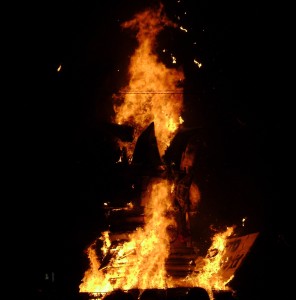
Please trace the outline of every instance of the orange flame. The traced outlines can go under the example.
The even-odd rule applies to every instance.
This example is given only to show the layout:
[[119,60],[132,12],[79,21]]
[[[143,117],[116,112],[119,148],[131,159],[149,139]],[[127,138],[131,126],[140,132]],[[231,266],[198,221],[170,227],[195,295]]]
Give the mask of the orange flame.
[[[175,224],[174,218],[169,217],[168,211],[172,210],[171,188],[167,180],[161,179],[151,184],[145,199],[146,203],[145,210],[145,216],[146,220],[144,228],[137,228],[137,230],[129,235],[129,240],[112,250],[116,254],[112,259],[110,268],[106,270],[99,270],[100,262],[95,250],[95,244],[92,244],[87,251],[90,262],[90,269],[86,272],[82,283],[80,286],[80,291],[93,293],[100,292],[109,292],[116,288],[121,288],[125,290],[136,288],[144,289],[157,287],[162,288],[166,287],[166,280],[165,261],[169,254],[169,238],[167,232],[167,227]],[[109,243],[109,238],[105,231],[103,234],[104,245]]]
[[158,144],[159,151],[162,157],[164,153],[179,126],[183,121],[181,115],[183,103],[183,89],[180,85],[184,78],[183,71],[166,67],[158,58],[154,48],[156,43],[157,36],[164,26],[177,26],[167,19],[163,12],[163,7],[161,4],[158,10],[146,10],[143,12],[135,15],[135,18],[122,24],[122,28],[130,28],[138,31],[136,36],[139,45],[131,58],[129,69],[129,85],[121,89],[119,93],[113,96],[114,100],[115,122],[119,124],[125,124],[132,125],[135,130],[134,143],[122,143],[127,149],[127,155],[131,157],[137,139],[140,134],[153,120],[155,124],[155,133]]
[[[211,296],[213,290],[226,290],[228,281],[223,280],[219,273],[225,259],[223,255],[226,245],[226,240],[233,232],[233,227],[229,227],[225,232],[219,233],[214,236],[212,245],[208,251],[208,255],[205,258],[199,257],[196,262],[196,268],[192,274],[181,280],[167,276],[165,267],[165,263],[170,251],[170,243],[167,228],[171,225],[175,225],[175,221],[169,212],[173,212],[172,201],[172,186],[166,179],[158,179],[151,183],[144,200],[146,202],[145,211],[146,220],[144,228],[138,228],[129,235],[129,239],[125,242],[118,245],[111,251],[116,254],[111,260],[108,267],[99,270],[101,262],[96,253],[94,242],[87,250],[90,263],[90,268],[86,271],[80,287],[80,292],[95,293],[107,293],[119,288],[126,290],[136,288],[144,290],[148,288],[189,287],[204,287]],[[105,246],[110,244],[108,232],[102,232],[103,247],[101,249],[102,253],[106,255]]]
[[207,254],[205,258],[199,257],[197,258],[195,272],[192,273],[192,275],[188,276],[186,280],[192,286],[197,286],[202,287],[207,290],[212,299],[213,297],[213,290],[227,290],[231,289],[226,284],[233,278],[228,278],[226,281],[220,273],[222,267],[224,263],[227,258],[225,258],[226,243],[228,238],[232,235],[234,230],[234,225],[233,227],[229,227],[223,232],[215,234],[212,239],[212,245],[208,250]]
[[[90,266],[84,275],[82,282],[79,287],[80,292],[95,293],[108,293],[119,288],[126,290],[136,288],[140,289],[176,287],[204,287],[213,299],[212,289],[226,289],[227,282],[223,281],[219,275],[219,271],[223,263],[226,240],[233,232],[233,228],[229,228],[224,232],[215,235],[207,256],[198,258],[195,263],[196,267],[192,273],[182,280],[169,277],[166,271],[165,263],[170,253],[170,240],[168,228],[176,225],[176,221],[173,217],[173,203],[174,184],[165,179],[155,179],[148,187],[146,195],[141,199],[145,206],[145,223],[143,228],[138,227],[135,231],[128,234],[128,238],[124,242],[113,244],[108,232],[102,233],[101,256],[97,254],[95,241],[87,250]],[[136,15],[135,18],[122,24],[123,28],[137,29],[137,39],[139,44],[130,61],[129,72],[130,79],[128,86],[122,88],[118,94],[113,95],[115,115],[114,121],[119,124],[125,124],[132,125],[135,130],[135,138],[133,143],[123,143],[120,145],[126,147],[128,156],[132,155],[137,138],[152,121],[155,125],[155,133],[158,143],[159,152],[162,156],[182,121],[183,89],[178,85],[184,78],[182,70],[167,68],[158,58],[154,49],[157,36],[164,26],[176,26],[163,15],[163,8],[161,4],[158,10],[146,10]],[[191,192],[198,203],[200,197],[198,188],[194,188]],[[109,254],[109,262],[103,269],[100,264]],[[187,169],[188,161],[183,167]]]

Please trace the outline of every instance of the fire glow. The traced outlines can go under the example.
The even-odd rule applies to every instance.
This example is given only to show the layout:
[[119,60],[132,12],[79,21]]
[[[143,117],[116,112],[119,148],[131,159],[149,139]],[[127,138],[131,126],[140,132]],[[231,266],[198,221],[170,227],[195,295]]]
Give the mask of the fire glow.
[[[167,228],[175,225],[176,221],[173,217],[173,206],[174,184],[165,178],[160,178],[151,182],[146,193],[141,200],[145,205],[145,226],[137,228],[134,232],[130,233],[126,242],[118,244],[110,255],[110,262],[111,268],[101,266],[102,260],[107,254],[111,244],[109,232],[103,232],[98,239],[102,242],[101,254],[96,253],[97,240],[87,249],[90,266],[86,272],[79,287],[80,291],[92,294],[99,293],[107,294],[116,289],[128,290],[137,288],[143,290],[150,288],[191,287],[204,287],[211,297],[213,290],[228,290],[227,284],[231,278],[223,278],[220,274],[220,270],[227,261],[225,254],[226,240],[233,235],[234,227],[228,228],[223,232],[214,235],[211,246],[206,257],[200,257],[196,260],[193,272],[184,279],[175,279],[167,274],[165,264],[170,252],[170,239]],[[183,71],[166,67],[158,58],[154,50],[158,33],[166,26],[178,27],[166,18],[161,4],[157,10],[150,9],[137,14],[133,19],[122,24],[122,28],[129,28],[137,31],[138,46],[130,60],[129,71],[129,84],[114,96],[115,123],[132,125],[135,130],[134,143],[121,143],[121,147],[126,147],[128,156],[132,155],[137,139],[141,133],[152,121],[155,125],[155,133],[161,157],[169,145],[177,130],[183,122],[182,116],[183,102],[183,89],[180,85],[184,79]]]

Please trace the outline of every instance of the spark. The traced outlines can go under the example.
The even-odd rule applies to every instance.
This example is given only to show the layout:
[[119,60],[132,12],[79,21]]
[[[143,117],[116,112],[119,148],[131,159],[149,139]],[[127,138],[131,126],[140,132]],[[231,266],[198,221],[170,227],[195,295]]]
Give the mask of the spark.
[[182,26],[180,26],[180,29],[183,31],[188,32],[188,30]]
[[60,72],[62,68],[62,65],[60,64],[57,69],[57,72]]
[[202,63],[199,62],[195,59],[194,58],[194,63],[199,67],[197,68],[201,68],[202,67]]
[[177,60],[176,62],[176,57],[172,55],[171,54],[172,59],[172,63],[175,64],[176,64]]

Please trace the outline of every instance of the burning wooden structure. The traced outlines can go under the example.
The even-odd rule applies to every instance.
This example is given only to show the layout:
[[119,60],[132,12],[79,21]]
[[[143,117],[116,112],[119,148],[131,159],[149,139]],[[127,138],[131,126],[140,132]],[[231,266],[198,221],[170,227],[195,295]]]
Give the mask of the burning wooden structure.
[[[193,165],[195,160],[196,148],[195,140],[196,130],[191,130],[185,139],[178,165],[167,156],[165,160],[161,159],[157,145],[153,121],[138,139],[135,148],[135,158],[130,165],[126,163],[127,158],[122,157],[119,163],[126,164],[122,176],[130,177],[129,183],[135,191],[134,195],[129,202],[123,201],[111,201],[104,203],[104,208],[107,227],[100,237],[89,247],[88,254],[91,264],[91,268],[85,275],[85,281],[82,285],[82,294],[89,295],[90,299],[101,299],[119,289],[124,290],[140,300],[143,291],[149,290],[162,295],[160,299],[187,299],[188,294],[205,292],[213,299],[214,295],[223,294],[230,298],[231,290],[226,285],[231,279],[257,237],[258,233],[242,237],[232,237],[234,228],[230,228],[225,232],[219,234],[205,257],[201,257],[197,249],[193,246],[190,228],[190,215],[196,213],[200,196],[198,188],[193,179]],[[123,151],[122,156],[127,152]]]
[[170,144],[184,122],[182,117],[183,107],[183,86],[184,76],[182,68],[169,67],[160,61],[155,48],[157,35],[165,27],[178,27],[165,16],[162,5],[156,8],[145,10],[137,15],[131,20],[123,23],[121,27],[137,31],[136,37],[138,46],[131,58],[128,72],[129,84],[113,96],[115,116],[112,121],[119,126],[130,126],[134,129],[132,142],[118,139],[121,152],[118,162],[122,167],[121,171],[133,192],[128,200],[124,199],[105,201],[104,208],[108,228],[88,247],[87,252],[90,264],[79,287],[81,293],[89,295],[90,299],[99,299],[107,297],[117,290],[127,291],[138,299],[144,299],[144,291],[154,291],[154,300],[160,292],[162,299],[181,299],[199,291],[199,299],[208,299],[202,296],[205,290],[208,298],[213,299],[215,291],[226,292],[231,291],[227,285],[256,238],[257,233],[242,237],[234,237],[234,227],[228,227],[225,231],[217,233],[212,237],[212,244],[205,256],[201,256],[192,245],[190,226],[190,218],[196,213],[200,198],[199,188],[193,179],[193,168],[196,152],[193,136],[189,134],[184,147],[175,155],[177,160],[170,157]]

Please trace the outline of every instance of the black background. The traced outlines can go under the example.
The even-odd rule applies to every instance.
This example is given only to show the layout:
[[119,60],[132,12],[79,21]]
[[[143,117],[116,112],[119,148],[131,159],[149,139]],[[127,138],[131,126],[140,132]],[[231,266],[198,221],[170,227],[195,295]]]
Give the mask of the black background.
[[[157,1],[111,1],[106,2],[96,1],[61,2],[47,1],[36,4],[18,4],[13,10],[13,17],[6,23],[10,30],[8,34],[9,55],[2,59],[10,65],[7,77],[12,80],[5,98],[9,100],[9,119],[6,124],[8,135],[8,174],[13,186],[9,190],[10,218],[13,228],[11,235],[20,263],[21,277],[26,283],[29,277],[30,288],[35,289],[45,272],[55,272],[62,292],[68,295],[76,292],[86,266],[83,249],[99,235],[103,220],[100,205],[114,187],[110,166],[114,159],[113,144],[100,125],[109,120],[112,113],[111,95],[126,83],[128,60],[136,44],[133,34],[120,29],[121,22],[128,20],[137,12]],[[282,5],[258,3],[254,1],[163,1],[168,17],[189,29],[188,35],[175,29],[160,34],[159,49],[164,45],[175,54],[185,73],[185,121],[188,126],[198,126],[201,130],[205,148],[204,182],[202,188],[202,206],[205,224],[225,225],[240,224],[242,217],[247,217],[245,233],[261,231],[263,238],[245,265],[236,284],[244,292],[249,289],[256,294],[252,299],[258,299],[268,290],[274,290],[275,281],[285,285],[287,278],[278,278],[286,269],[287,255],[292,249],[292,193],[291,175],[293,134],[290,124],[291,104],[289,71],[290,59],[289,10]],[[204,64],[200,70],[192,62],[196,57]],[[61,63],[62,72],[55,71]],[[167,63],[168,57],[162,56],[163,61]],[[175,18],[181,14],[181,22]]]

